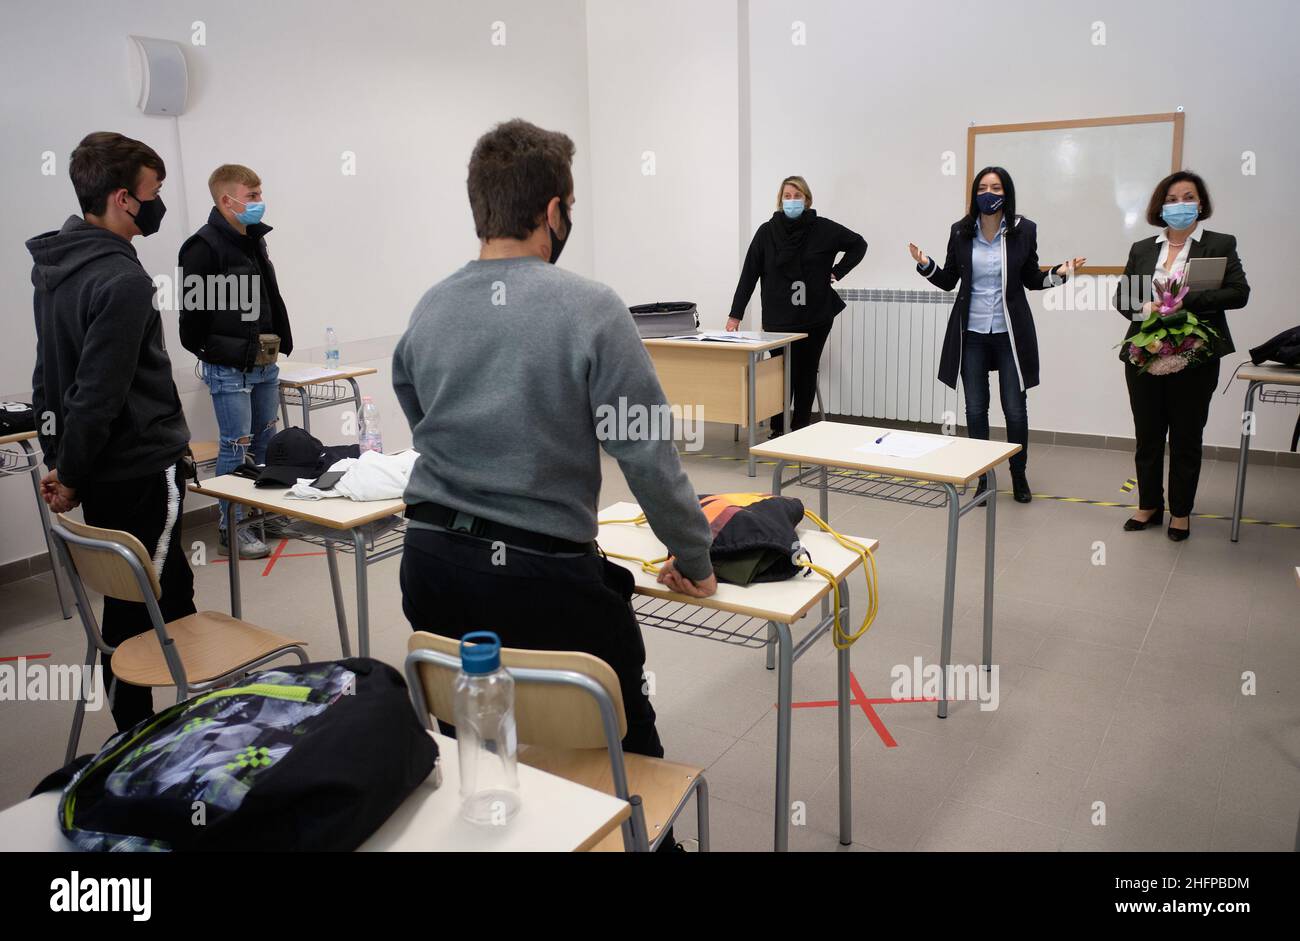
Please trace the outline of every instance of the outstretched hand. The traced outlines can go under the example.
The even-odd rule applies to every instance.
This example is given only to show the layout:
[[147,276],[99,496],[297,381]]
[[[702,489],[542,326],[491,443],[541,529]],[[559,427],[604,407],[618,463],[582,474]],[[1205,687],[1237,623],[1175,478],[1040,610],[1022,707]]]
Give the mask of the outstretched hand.
[[928,265],[929,259],[927,255],[919,249],[919,247],[913,243],[909,243],[909,250],[912,257],[916,263],[924,267]]
[[1076,269],[1083,267],[1086,263],[1086,257],[1076,257],[1071,260],[1059,266],[1055,270],[1055,274],[1063,278],[1067,278],[1073,276]]

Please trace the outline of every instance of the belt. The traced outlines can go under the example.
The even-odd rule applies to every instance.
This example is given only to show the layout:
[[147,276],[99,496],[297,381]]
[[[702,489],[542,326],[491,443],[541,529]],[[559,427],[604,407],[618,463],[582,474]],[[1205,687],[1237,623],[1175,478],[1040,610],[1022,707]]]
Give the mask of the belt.
[[517,547],[550,554],[566,553],[584,554],[595,550],[595,542],[576,542],[497,523],[460,511],[430,502],[421,502],[407,507],[406,516],[417,521],[443,528],[451,532],[460,533],[491,541],[498,541]]

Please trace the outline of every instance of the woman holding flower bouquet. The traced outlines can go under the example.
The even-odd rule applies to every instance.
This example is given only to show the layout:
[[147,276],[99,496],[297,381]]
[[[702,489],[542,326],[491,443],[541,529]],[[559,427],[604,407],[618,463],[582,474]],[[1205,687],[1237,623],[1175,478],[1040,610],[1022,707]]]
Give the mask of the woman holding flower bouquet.
[[[1162,232],[1133,244],[1113,306],[1132,322],[1120,347],[1134,421],[1136,442],[1135,459],[1140,508],[1123,526],[1127,532],[1162,523],[1165,500],[1162,479],[1166,433],[1170,444],[1168,502],[1171,519],[1166,535],[1175,542],[1187,539],[1200,470],[1203,431],[1218,378],[1220,357],[1234,350],[1224,311],[1244,308],[1250,291],[1237,251],[1235,236],[1203,230],[1199,224],[1212,214],[1211,200],[1202,177],[1189,171],[1177,171],[1157,184],[1148,206],[1147,221]],[[1190,259],[1226,257],[1225,272],[1220,287],[1189,292],[1185,277]]]

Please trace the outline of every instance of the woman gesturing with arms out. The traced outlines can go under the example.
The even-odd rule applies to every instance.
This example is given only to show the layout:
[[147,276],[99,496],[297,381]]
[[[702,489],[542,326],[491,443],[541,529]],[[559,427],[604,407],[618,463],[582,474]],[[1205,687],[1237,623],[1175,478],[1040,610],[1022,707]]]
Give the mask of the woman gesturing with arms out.
[[[968,433],[972,438],[989,439],[989,371],[998,371],[1001,403],[1007,426],[1008,440],[1022,447],[1010,460],[1014,499],[1025,504],[1033,498],[1026,474],[1028,438],[1027,390],[1039,384],[1039,356],[1034,323],[1025,292],[1060,285],[1087,260],[1079,256],[1046,272],[1039,269],[1036,223],[1016,213],[1015,188],[1009,173],[1001,167],[986,167],[977,174],[972,183],[968,213],[952,226],[944,264],[940,266],[914,244],[908,244],[919,273],[945,292],[960,287],[950,316],[941,353],[938,379],[954,390],[959,375],[963,385]],[[986,480],[982,476],[976,495],[986,490]]]

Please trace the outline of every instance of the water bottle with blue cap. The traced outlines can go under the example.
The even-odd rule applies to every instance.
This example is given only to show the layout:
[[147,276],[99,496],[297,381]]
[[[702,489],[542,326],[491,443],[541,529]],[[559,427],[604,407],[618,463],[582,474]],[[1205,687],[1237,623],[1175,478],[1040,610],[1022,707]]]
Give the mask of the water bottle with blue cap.
[[460,643],[461,669],[454,684],[454,720],[458,744],[462,814],[465,819],[480,825],[504,825],[518,812],[520,801],[517,768],[517,738],[514,714],[514,680],[500,661],[501,640],[494,632],[478,631],[465,634]]

